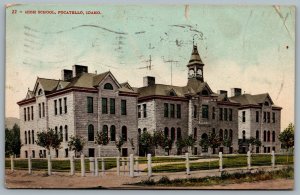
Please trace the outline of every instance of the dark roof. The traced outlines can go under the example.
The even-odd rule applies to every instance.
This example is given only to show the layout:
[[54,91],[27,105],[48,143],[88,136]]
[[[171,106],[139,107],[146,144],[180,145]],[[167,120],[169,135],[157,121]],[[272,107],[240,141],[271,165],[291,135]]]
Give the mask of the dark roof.
[[185,97],[184,94],[185,94],[184,87],[173,86],[169,85],[158,84],[154,84],[149,86],[138,88],[137,93],[138,91],[139,95],[138,97],[143,97],[155,95],[166,96],[170,96],[170,92],[173,90],[175,92],[175,96],[180,97]]
[[71,79],[70,82],[66,87],[66,88],[75,87],[94,88],[93,87],[93,77],[97,75],[96,74],[90,73],[83,73]]
[[109,71],[107,72],[105,72],[97,75],[93,77],[93,86],[98,86],[101,81],[111,72]]
[[187,66],[191,66],[195,64],[197,64],[204,65],[204,64],[201,59],[197,49],[197,46],[195,45],[193,46],[193,50],[191,56],[191,57]]
[[38,78],[38,81],[44,90],[45,92],[49,92],[50,91],[55,90],[59,82],[59,80],[51,79],[42,78]]
[[273,102],[268,93],[263,93],[265,94],[250,95],[252,94],[245,94],[237,96],[230,97],[229,99],[233,102],[240,103],[242,105],[258,105],[265,102],[265,101],[268,97],[273,105]]

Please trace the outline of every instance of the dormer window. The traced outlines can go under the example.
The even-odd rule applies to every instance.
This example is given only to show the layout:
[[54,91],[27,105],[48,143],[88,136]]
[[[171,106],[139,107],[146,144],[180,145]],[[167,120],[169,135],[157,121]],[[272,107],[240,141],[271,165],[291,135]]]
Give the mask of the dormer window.
[[202,93],[203,94],[201,95],[208,96],[208,91],[207,90],[203,90]]
[[113,86],[109,83],[107,83],[104,85],[104,89],[111,90],[113,90]]
[[269,106],[269,102],[265,101],[264,105],[267,106]]
[[60,83],[57,88],[57,90],[58,90],[62,89],[62,85]]
[[38,94],[39,95],[43,95],[43,93],[42,89],[39,89]]
[[176,96],[176,94],[173,90],[171,91],[170,91],[169,95],[172,96]]

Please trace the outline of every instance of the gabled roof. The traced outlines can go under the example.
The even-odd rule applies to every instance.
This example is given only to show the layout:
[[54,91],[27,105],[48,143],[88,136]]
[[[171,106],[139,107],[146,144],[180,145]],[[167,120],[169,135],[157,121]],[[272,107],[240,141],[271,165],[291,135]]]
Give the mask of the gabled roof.
[[67,88],[74,87],[78,87],[91,88],[93,85],[93,77],[97,74],[89,73],[83,73],[71,79],[69,84],[65,87]]
[[33,92],[34,91],[35,94],[36,92],[36,90],[39,84],[40,84],[43,89],[45,92],[46,93],[51,91],[55,89],[56,89],[57,85],[59,82],[59,80],[54,79],[38,78],[37,79]]
[[210,88],[208,84],[206,83],[208,82],[202,82],[199,80],[195,78],[191,78],[187,80],[189,81],[188,82],[186,88],[189,89],[193,89],[194,93],[201,93],[203,90],[204,89],[206,88],[211,95],[213,92]]
[[121,87],[124,87],[129,89],[133,91],[135,90],[130,86],[131,85],[127,82],[123,82],[125,83],[120,83]]
[[185,97],[185,92],[183,87],[174,86],[168,85],[158,84],[154,84],[149,86],[138,88],[139,97],[143,97],[155,95],[164,96],[170,96],[170,91],[172,90],[176,93],[177,97]]
[[67,87],[70,83],[71,82],[60,80],[57,85],[56,90],[63,89]]
[[204,65],[204,64],[201,59],[197,49],[197,46],[195,45],[193,45],[193,50],[191,56],[191,57],[187,66],[189,66],[187,67],[191,66],[195,64]]
[[270,100],[272,105],[274,104],[271,98],[268,93],[263,93],[265,94],[250,95],[252,94],[245,94],[237,96],[230,97],[229,99],[234,102],[239,103],[242,105],[258,105],[263,103],[268,99]]
[[93,86],[98,86],[101,81],[105,79],[104,78],[111,72],[109,71],[102,73],[95,76],[94,75],[93,82]]

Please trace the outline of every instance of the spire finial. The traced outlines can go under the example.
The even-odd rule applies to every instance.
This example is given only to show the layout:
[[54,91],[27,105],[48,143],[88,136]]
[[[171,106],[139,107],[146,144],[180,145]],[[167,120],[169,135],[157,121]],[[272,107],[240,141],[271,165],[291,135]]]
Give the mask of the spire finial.
[[199,35],[195,34],[193,36],[193,47],[196,46],[194,42],[196,40],[194,40],[196,35],[197,36]]

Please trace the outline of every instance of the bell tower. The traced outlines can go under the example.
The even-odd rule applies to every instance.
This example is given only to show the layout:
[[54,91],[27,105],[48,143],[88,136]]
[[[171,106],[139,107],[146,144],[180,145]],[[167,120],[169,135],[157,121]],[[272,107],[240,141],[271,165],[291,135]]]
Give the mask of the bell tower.
[[187,66],[188,68],[188,79],[197,78],[195,79],[202,81],[200,82],[204,82],[203,72],[203,68],[204,64],[202,61],[198,52],[197,46],[196,44],[195,46],[193,42],[193,49],[191,56],[191,57]]

